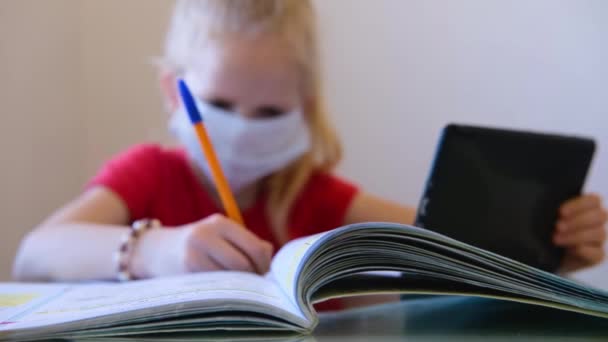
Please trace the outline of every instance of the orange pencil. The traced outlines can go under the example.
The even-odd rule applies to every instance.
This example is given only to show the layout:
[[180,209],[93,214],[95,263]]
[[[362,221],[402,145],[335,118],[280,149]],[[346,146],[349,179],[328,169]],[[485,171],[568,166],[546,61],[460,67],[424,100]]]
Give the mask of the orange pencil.
[[210,168],[215,186],[218,192],[225,211],[228,217],[238,223],[244,226],[244,222],[235,199],[224,174],[214,149],[203,122],[203,119],[197,107],[194,99],[184,80],[179,80],[178,86],[183,103],[198,136],[200,144]]

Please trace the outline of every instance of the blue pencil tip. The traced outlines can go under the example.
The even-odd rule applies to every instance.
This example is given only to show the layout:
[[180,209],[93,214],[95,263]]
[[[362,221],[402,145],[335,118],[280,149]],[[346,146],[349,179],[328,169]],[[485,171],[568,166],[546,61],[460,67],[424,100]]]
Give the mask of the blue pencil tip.
[[181,96],[183,104],[185,107],[190,119],[193,124],[196,124],[203,121],[200,113],[196,105],[196,103],[186,83],[183,79],[178,79],[178,86],[179,92]]

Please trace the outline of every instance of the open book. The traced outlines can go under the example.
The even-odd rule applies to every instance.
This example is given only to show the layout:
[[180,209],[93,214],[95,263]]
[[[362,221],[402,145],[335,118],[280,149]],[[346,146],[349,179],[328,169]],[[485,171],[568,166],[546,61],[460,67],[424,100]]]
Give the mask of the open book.
[[273,260],[270,272],[266,276],[236,272],[212,272],[124,283],[44,284],[0,283],[0,339],[70,338],[156,334],[165,335],[201,333],[239,333],[260,336],[271,336],[284,333],[307,334],[313,330],[318,320],[312,304],[329,298],[368,293],[409,293],[452,294],[491,297],[545,306],[608,318],[608,293],[587,287],[427,230],[403,225],[386,223],[366,223],[342,227],[328,232],[292,241],[281,249]]

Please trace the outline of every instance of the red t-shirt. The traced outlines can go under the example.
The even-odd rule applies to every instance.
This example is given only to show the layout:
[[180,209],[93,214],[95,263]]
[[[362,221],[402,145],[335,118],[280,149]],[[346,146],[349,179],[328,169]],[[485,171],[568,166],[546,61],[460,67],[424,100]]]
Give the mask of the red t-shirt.
[[[134,221],[143,218],[155,218],[160,220],[164,226],[173,227],[195,222],[212,214],[223,212],[214,202],[195,174],[184,151],[180,149],[167,149],[155,144],[144,144],[136,146],[117,156],[105,164],[100,171],[90,182],[88,187],[103,186],[111,190],[121,198],[129,209],[130,219]],[[357,191],[355,186],[327,173],[315,173],[294,202],[288,218],[288,236],[290,240],[336,228],[344,224],[345,215]],[[281,247],[274,237],[266,210],[266,196],[262,193],[254,204],[242,212],[246,227],[259,237],[272,243],[276,251]],[[337,309],[336,302],[331,305],[319,305],[316,309]]]

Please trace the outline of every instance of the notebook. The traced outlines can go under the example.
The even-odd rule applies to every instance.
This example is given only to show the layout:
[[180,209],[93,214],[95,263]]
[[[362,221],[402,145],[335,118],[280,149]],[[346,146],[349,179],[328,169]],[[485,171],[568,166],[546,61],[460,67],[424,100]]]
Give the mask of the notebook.
[[346,226],[327,232],[294,240],[284,246],[273,259],[270,272],[263,276],[250,273],[226,271],[208,272],[165,278],[116,283],[27,284],[23,283],[0,283],[0,340],[73,339],[111,337],[118,339],[130,337],[179,340],[200,337],[234,340],[240,336],[251,339],[268,340],[310,334],[319,321],[312,304],[326,299],[361,294],[389,293],[409,293],[489,297],[576,312],[608,319],[608,293],[582,285],[493,253],[466,244],[429,230],[392,223],[370,222]]

